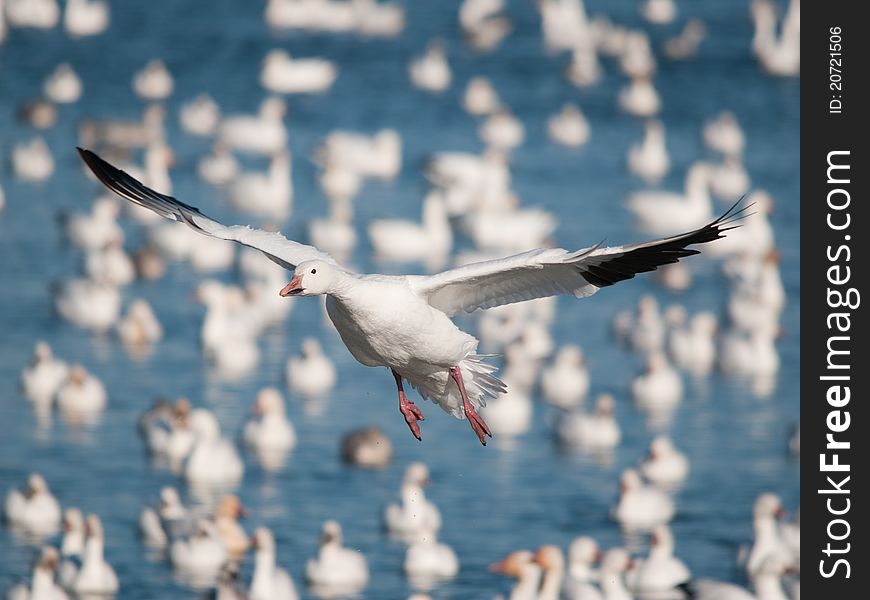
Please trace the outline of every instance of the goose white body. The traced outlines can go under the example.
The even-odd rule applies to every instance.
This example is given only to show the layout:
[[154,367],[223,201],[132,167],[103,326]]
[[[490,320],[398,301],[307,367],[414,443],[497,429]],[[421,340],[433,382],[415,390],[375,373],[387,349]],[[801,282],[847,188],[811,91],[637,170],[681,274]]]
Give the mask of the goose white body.
[[490,432],[476,410],[506,390],[506,386],[493,375],[497,368],[476,354],[478,339],[460,329],[451,319],[454,314],[562,294],[582,298],[612,284],[698,252],[686,247],[720,238],[739,214],[733,207],[721,217],[696,230],[660,240],[624,246],[607,247],[593,246],[572,252],[562,249],[535,249],[504,258],[474,263],[429,276],[395,276],[355,273],[339,265],[331,256],[313,247],[286,239],[279,233],[238,226],[227,227],[201,213],[198,209],[155,191],[85,149],[79,153],[101,182],[120,196],[172,220],[183,222],[206,236],[233,241],[258,249],[274,262],[295,273],[289,284],[279,292],[283,296],[307,296],[326,295],[326,311],[351,355],[364,366],[391,368],[399,388],[400,410],[416,438],[421,436],[416,423],[423,415],[405,395],[400,382],[407,380],[425,398],[433,401],[457,418],[467,417],[482,444]]

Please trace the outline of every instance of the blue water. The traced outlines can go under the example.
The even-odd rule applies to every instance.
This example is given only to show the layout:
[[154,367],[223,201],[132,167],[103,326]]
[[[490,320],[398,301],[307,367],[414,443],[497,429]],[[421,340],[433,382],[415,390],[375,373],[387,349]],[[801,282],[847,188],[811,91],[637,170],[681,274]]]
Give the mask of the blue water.
[[[340,76],[325,96],[290,98],[288,124],[294,157],[295,213],[281,230],[302,239],[307,221],[326,212],[307,154],[334,127],[371,132],[383,127],[397,127],[404,141],[404,169],[395,183],[367,183],[356,203],[361,242],[350,262],[360,270],[376,270],[362,227],[371,217],[417,216],[426,185],[418,167],[437,150],[480,151],[475,122],[460,109],[460,94],[471,75],[486,75],[526,126],[527,140],[512,160],[513,182],[524,204],[542,206],[560,216],[556,242],[571,249],[607,238],[611,243],[638,239],[622,201],[640,183],[628,176],[624,163],[627,146],[642,136],[642,124],[617,111],[614,96],[624,80],[610,61],[602,84],[580,92],[561,77],[567,59],[543,52],[538,17],[531,1],[509,1],[515,31],[495,54],[480,56],[463,47],[456,24],[457,2],[408,2],[408,28],[394,41],[270,31],[262,21],[263,3],[205,0],[116,2],[108,33],[75,42],[61,32],[11,31],[0,51],[0,179],[8,201],[0,221],[0,491],[20,484],[31,470],[43,473],[62,504],[100,514],[107,532],[106,553],[121,579],[121,598],[191,598],[197,594],[174,579],[167,561],[149,554],[136,538],[138,510],[166,484],[184,485],[168,472],[152,467],[135,432],[135,418],[157,395],[186,396],[216,412],[226,433],[237,435],[259,387],[282,384],[283,364],[307,335],[319,336],[338,368],[339,381],[323,416],[306,416],[298,398],[289,396],[289,414],[299,432],[299,445],[279,473],[264,472],[249,455],[239,494],[253,514],[245,526],[269,525],[277,537],[278,558],[301,587],[304,561],[315,553],[321,521],[334,517],[344,525],[346,542],[366,553],[373,574],[365,598],[401,598],[412,590],[400,571],[404,547],[386,538],[381,528],[382,508],[396,491],[406,463],[423,459],[433,471],[429,495],[443,513],[442,539],[456,550],[461,562],[460,576],[432,591],[437,598],[488,598],[510,585],[485,567],[511,550],[548,543],[565,545],[578,534],[592,535],[606,547],[623,543],[618,526],[607,517],[618,491],[618,473],[644,455],[653,432],[628,398],[628,386],[640,360],[614,344],[608,329],[611,316],[651,292],[664,304],[679,301],[691,311],[707,308],[722,312],[727,292],[717,263],[691,258],[696,282],[685,294],[664,293],[648,276],[622,283],[584,301],[559,299],[555,342],[578,342],[586,351],[592,374],[592,392],[613,391],[624,438],[609,464],[558,452],[551,439],[551,412],[538,402],[532,429],[510,446],[480,447],[467,425],[424,403],[423,443],[413,440],[396,409],[394,384],[387,371],[357,365],[324,320],[317,300],[299,299],[287,323],[262,340],[263,361],[254,375],[230,384],[212,376],[196,342],[204,309],[189,298],[201,277],[185,264],[172,265],[163,281],[133,283],[123,291],[125,303],[138,296],[150,301],[167,334],[144,362],[128,357],[115,337],[94,337],[60,320],[54,312],[49,283],[77,273],[82,253],[66,245],[55,218],[59,211],[85,210],[100,190],[83,175],[74,150],[78,121],[85,116],[136,118],[142,109],[130,86],[132,74],[154,56],[164,58],[177,82],[169,106],[168,135],[179,161],[172,172],[176,195],[225,221],[251,221],[231,211],[195,174],[195,163],[208,144],[181,134],[175,117],[181,103],[206,90],[226,113],[255,110],[264,94],[258,83],[259,61],[274,46],[301,55],[323,55],[339,63]],[[769,190],[776,200],[774,223],[788,299],[782,318],[781,369],[772,396],[758,400],[746,387],[715,374],[699,384],[691,383],[668,431],[693,462],[691,475],[677,496],[677,515],[672,524],[679,554],[697,575],[740,581],[733,564],[738,545],[751,537],[751,506],[758,492],[776,491],[792,509],[799,500],[799,463],[786,452],[786,438],[799,413],[799,81],[765,77],[751,56],[748,2],[680,2],[681,24],[652,30],[655,47],[692,15],[705,19],[709,33],[696,59],[677,63],[660,60],[655,82],[662,97],[673,169],[663,186],[680,190],[686,165],[706,154],[698,133],[703,122],[723,109],[733,109],[747,134],[746,164],[754,185]],[[60,357],[83,363],[104,381],[111,399],[100,423],[86,430],[67,425],[58,417],[41,427],[16,385],[37,338],[49,341]],[[60,122],[45,134],[57,161],[56,173],[43,185],[14,181],[6,160],[13,144],[35,134],[14,118],[17,105],[40,94],[42,79],[61,61],[70,61],[84,82],[85,94],[78,104],[60,107]],[[383,472],[355,471],[339,463],[338,443],[341,433],[369,422],[384,428],[396,447],[396,462]],[[455,79],[450,91],[436,97],[410,88],[405,65],[435,35],[446,40]],[[592,140],[580,151],[567,151],[546,140],[545,119],[568,100],[578,101],[593,125]],[[27,576],[34,548],[4,528],[0,529],[0,592]],[[589,0],[588,12],[641,28],[635,0]],[[142,237],[133,224],[124,223],[130,248]]]

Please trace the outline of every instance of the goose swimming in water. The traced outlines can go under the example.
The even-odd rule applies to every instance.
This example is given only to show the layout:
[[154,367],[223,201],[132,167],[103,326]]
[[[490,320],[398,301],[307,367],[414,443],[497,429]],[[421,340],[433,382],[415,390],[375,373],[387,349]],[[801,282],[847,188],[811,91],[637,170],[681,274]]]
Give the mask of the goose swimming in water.
[[356,360],[367,366],[382,366],[391,369],[398,391],[400,411],[414,436],[421,440],[422,410],[405,395],[404,380],[458,419],[466,418],[482,445],[492,433],[477,411],[489,400],[504,392],[506,387],[494,374],[497,369],[477,353],[478,340],[455,325],[450,318],[458,313],[562,294],[586,297],[607,286],[699,252],[687,246],[709,242],[724,236],[741,213],[736,204],[720,217],[692,231],[659,240],[623,246],[605,247],[599,244],[576,251],[537,248],[505,258],[474,263],[429,276],[360,275],[338,264],[331,256],[315,248],[286,239],[281,234],[239,226],[226,227],[191,206],[149,188],[90,151],[79,149],[82,158],[104,185],[127,200],[151,209],[168,219],[183,222],[203,235],[237,242],[258,249],[275,262],[294,273],[290,281],[279,293],[282,297],[327,295],[326,310],[344,343]]

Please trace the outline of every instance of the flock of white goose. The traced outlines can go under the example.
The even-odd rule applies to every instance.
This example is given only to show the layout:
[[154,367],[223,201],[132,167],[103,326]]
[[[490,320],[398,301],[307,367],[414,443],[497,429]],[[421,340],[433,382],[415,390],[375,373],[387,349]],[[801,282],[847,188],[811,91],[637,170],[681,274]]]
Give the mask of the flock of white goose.
[[[687,170],[683,192],[650,190],[633,193],[625,202],[640,231],[662,236],[695,228],[715,218],[715,201],[733,202],[746,195],[753,208],[740,227],[703,251],[723,259],[730,290],[726,316],[707,311],[690,314],[680,304],[662,308],[652,296],[641,297],[636,309],[613,316],[614,337],[645,359],[646,369],[631,382],[632,401],[653,422],[667,422],[682,403],[684,374],[701,379],[715,370],[746,382],[757,396],[769,395],[780,361],[775,345],[785,297],[771,223],[772,197],[753,187],[741,160],[747,142],[737,118],[727,110],[709,121],[698,135],[720,162],[697,161]],[[237,256],[233,245],[195,234],[183,225],[156,220],[150,212],[98,197],[90,211],[65,215],[61,225],[70,244],[84,254],[82,275],[59,283],[53,294],[58,315],[78,327],[117,336],[132,356],[146,357],[160,341],[164,330],[152,307],[142,299],[124,300],[123,288],[138,278],[159,280],[170,262],[188,261],[197,272],[214,275],[238,265],[243,285],[202,280],[194,295],[207,309],[199,333],[204,360],[227,379],[251,374],[261,362],[259,339],[268,327],[286,321],[294,303],[275,294],[286,282],[284,270],[246,249]],[[648,456],[623,473],[611,517],[625,529],[650,534],[650,553],[636,561],[621,547],[601,552],[593,538],[578,537],[565,552],[553,545],[514,552],[491,568],[515,579],[511,600],[676,598],[781,600],[799,598],[799,580],[791,575],[799,560],[799,521],[783,521],[780,499],[770,492],[759,496],[752,514],[755,538],[739,555],[752,589],[695,577],[677,556],[676,541],[667,524],[678,510],[672,494],[689,476],[689,460],[668,436],[654,437]],[[181,478],[212,510],[185,508],[175,487],[162,488],[156,505],[144,507],[138,522],[144,544],[166,550],[169,562],[196,587],[217,586],[217,598],[297,599],[294,580],[278,563],[275,535],[262,526],[249,535],[236,520],[245,512],[237,496],[213,494],[240,482],[245,465],[214,413],[183,398],[171,403],[162,399],[142,415],[138,426],[149,455]],[[525,141],[525,127],[484,76],[467,81],[462,108],[480,120],[481,154],[440,152],[424,168],[431,187],[421,204],[421,221],[373,220],[364,227],[378,260],[423,263],[432,270],[450,262],[457,232],[472,239],[476,251],[456,256],[457,263],[547,244],[558,224],[554,214],[521,205],[511,185],[510,154]],[[293,214],[293,179],[284,94],[326,93],[340,75],[337,64],[322,58],[291,56],[277,48],[263,58],[259,82],[269,94],[255,114],[225,115],[206,92],[184,104],[177,117],[184,133],[213,140],[212,151],[200,159],[197,171],[206,184],[222,188],[234,209],[270,222],[283,223]],[[599,395],[590,411],[585,408],[591,376],[579,345],[555,347],[550,331],[556,313],[552,298],[488,310],[479,319],[477,332],[486,351],[504,353],[507,392],[482,410],[496,438],[520,436],[531,427],[537,388],[545,402],[559,409],[552,430],[560,444],[597,453],[611,453],[623,439],[610,394]],[[626,154],[628,172],[653,187],[672,169],[654,83],[658,60],[647,33],[587,15],[581,0],[539,1],[544,46],[572,55],[564,76],[577,87],[594,86],[601,79],[604,58],[612,59],[629,81],[614,100],[623,112],[645,120],[645,134]],[[36,558],[30,582],[9,591],[10,598],[40,600],[119,592],[119,581],[105,553],[101,518],[59,503],[39,473],[6,496],[4,515],[10,526],[41,542],[63,530],[59,548],[44,545]],[[310,242],[340,259],[353,255],[359,241],[353,202],[365,180],[392,180],[402,171],[402,140],[398,130],[388,129],[369,135],[346,131],[330,132],[313,155],[328,213],[307,225]],[[134,91],[147,104],[139,121],[84,120],[80,125],[80,144],[143,157],[123,168],[157,190],[170,195],[173,155],[165,131],[167,112],[160,103],[173,93],[173,76],[157,58],[131,77]],[[424,496],[430,473],[424,464],[409,464],[395,502],[386,507],[382,518],[390,535],[408,544],[402,569],[420,590],[457,574],[460,559],[436,537],[443,522],[438,508]],[[98,419],[112,396],[85,366],[56,357],[48,343],[38,342],[20,380],[23,393],[43,417],[56,409],[73,423]],[[268,0],[263,17],[272,28],[391,37],[404,29],[405,8],[372,0]],[[57,0],[0,0],[0,43],[12,28],[55,28],[61,19],[70,37],[97,35],[109,26],[109,7],[103,0],[67,0],[62,16]],[[304,576],[314,594],[331,597],[361,592],[370,580],[365,556],[344,546],[339,523],[324,522],[320,547],[304,567]],[[266,386],[252,399],[253,414],[239,434],[244,446],[265,469],[279,470],[298,441],[280,390]],[[779,77],[799,75],[799,0],[792,0],[779,25],[773,2],[753,0],[751,15],[756,30],[751,49],[765,73]],[[337,384],[337,370],[316,339],[307,338],[285,367],[290,392],[315,404]],[[464,0],[457,20],[467,42],[478,51],[493,52],[514,28],[503,0]],[[36,129],[48,129],[57,121],[57,105],[78,102],[85,91],[71,64],[62,63],[44,79],[43,98],[22,107],[21,116]],[[407,66],[411,85],[436,94],[455,84],[445,44],[436,39]],[[16,178],[40,182],[52,177],[55,163],[47,143],[38,137],[14,146],[9,159]],[[552,142],[572,149],[587,144],[594,126],[573,102],[546,121]],[[352,432],[341,453],[359,466],[385,466],[392,458],[391,442],[375,429]],[[671,61],[692,57],[706,36],[704,23],[693,21],[661,51]],[[679,18],[675,0],[645,0],[641,12],[650,25],[667,24]],[[692,272],[681,262],[661,270],[660,283],[673,291],[691,286]],[[135,251],[126,248],[122,217],[143,228],[147,243]],[[242,171],[236,153],[264,156],[270,163],[266,171]],[[238,565],[249,551],[255,556],[253,578],[243,586]],[[799,453],[799,436],[790,445]]]

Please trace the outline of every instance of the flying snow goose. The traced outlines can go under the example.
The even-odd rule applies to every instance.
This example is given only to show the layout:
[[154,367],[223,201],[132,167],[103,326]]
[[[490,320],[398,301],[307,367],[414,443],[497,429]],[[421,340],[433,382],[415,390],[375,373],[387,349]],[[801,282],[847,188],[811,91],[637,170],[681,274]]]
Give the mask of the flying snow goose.
[[150,189],[89,151],[78,149],[84,161],[108,188],[130,201],[146,207],[171,220],[181,221],[204,235],[235,241],[262,251],[270,259],[294,273],[290,282],[279,292],[281,296],[308,296],[327,295],[326,306],[328,315],[351,354],[364,365],[390,367],[398,389],[399,408],[414,436],[421,440],[419,423],[424,413],[404,394],[403,379],[457,418],[467,418],[482,445],[491,432],[476,410],[505,391],[505,386],[494,374],[497,369],[476,352],[478,340],[458,328],[449,318],[457,313],[561,294],[572,294],[577,298],[588,296],[607,286],[700,252],[686,247],[719,239],[741,214],[736,204],[719,218],[693,231],[660,240],[622,246],[604,247],[600,244],[572,252],[562,249],[534,249],[505,258],[470,264],[429,276],[359,275],[339,265],[333,258],[315,248],[286,239],[281,234],[239,226],[226,227],[201,213],[198,209]]

